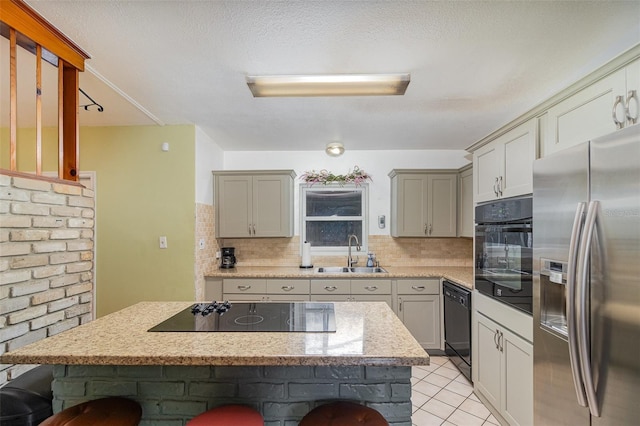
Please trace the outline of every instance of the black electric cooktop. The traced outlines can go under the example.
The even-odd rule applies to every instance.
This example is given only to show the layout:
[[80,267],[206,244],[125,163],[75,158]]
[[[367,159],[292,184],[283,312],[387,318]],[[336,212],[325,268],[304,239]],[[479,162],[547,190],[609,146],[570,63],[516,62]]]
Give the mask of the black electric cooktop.
[[267,302],[245,303],[213,302],[211,303],[197,303],[173,316],[148,330],[150,332],[336,332],[334,303],[308,302],[280,303]]

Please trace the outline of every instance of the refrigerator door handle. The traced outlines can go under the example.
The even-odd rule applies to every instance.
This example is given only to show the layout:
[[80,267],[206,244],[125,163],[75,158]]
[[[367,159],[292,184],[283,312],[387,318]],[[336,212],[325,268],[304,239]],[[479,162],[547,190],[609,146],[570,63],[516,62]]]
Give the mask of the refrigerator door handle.
[[593,377],[590,353],[590,317],[588,309],[588,293],[587,289],[588,275],[588,270],[590,255],[591,244],[596,223],[597,212],[599,205],[598,201],[591,201],[589,204],[585,221],[584,236],[581,241],[577,268],[578,300],[579,298],[578,313],[578,341],[580,356],[580,362],[587,400],[590,411],[593,416],[600,417],[600,411],[597,400]]
[[577,331],[576,304],[576,268],[582,223],[584,213],[586,206],[586,202],[580,202],[577,206],[572,228],[569,247],[567,271],[566,300],[566,310],[570,364],[578,403],[582,406],[587,407],[587,402],[585,394],[579,355]]

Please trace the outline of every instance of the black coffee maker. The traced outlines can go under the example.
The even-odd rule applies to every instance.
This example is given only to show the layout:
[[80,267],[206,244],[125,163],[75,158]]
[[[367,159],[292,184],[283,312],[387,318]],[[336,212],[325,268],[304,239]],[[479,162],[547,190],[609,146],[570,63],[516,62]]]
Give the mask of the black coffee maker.
[[229,269],[235,267],[236,262],[235,251],[235,247],[223,247],[221,250],[221,261],[220,268]]

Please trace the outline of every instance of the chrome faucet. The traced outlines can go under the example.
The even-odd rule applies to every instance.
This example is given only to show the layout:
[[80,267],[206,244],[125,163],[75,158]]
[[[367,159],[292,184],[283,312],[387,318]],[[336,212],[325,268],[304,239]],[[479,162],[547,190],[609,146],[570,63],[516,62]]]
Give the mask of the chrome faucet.
[[352,234],[348,236],[348,256],[347,263],[349,268],[358,263],[358,259],[357,255],[355,262],[352,257],[352,239],[355,239],[356,245],[356,250],[358,251],[362,250],[357,237],[355,234]]

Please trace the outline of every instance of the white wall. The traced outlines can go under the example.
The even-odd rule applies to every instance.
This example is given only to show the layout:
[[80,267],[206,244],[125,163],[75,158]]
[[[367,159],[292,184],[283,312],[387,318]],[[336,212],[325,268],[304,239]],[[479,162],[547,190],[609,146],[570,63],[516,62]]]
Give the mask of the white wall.
[[[298,177],[306,171],[325,169],[335,174],[345,174],[357,166],[372,176],[372,181],[369,186],[370,203],[369,201],[370,235],[389,235],[390,193],[390,180],[387,174],[393,169],[458,169],[468,164],[469,160],[464,158],[468,153],[462,150],[422,150],[400,151],[393,150],[377,151],[351,151],[347,151],[340,157],[336,158],[330,157],[323,151],[229,151],[224,153],[224,170],[286,169],[294,169]],[[299,184],[295,189],[295,234],[299,236]],[[377,220],[379,215],[386,215],[387,225],[385,229],[378,229]]]
[[200,203],[213,205],[213,179],[212,170],[218,170],[223,168],[224,154],[222,150],[199,126],[195,126],[195,177],[196,181],[195,185],[196,191],[195,190],[196,203]]

